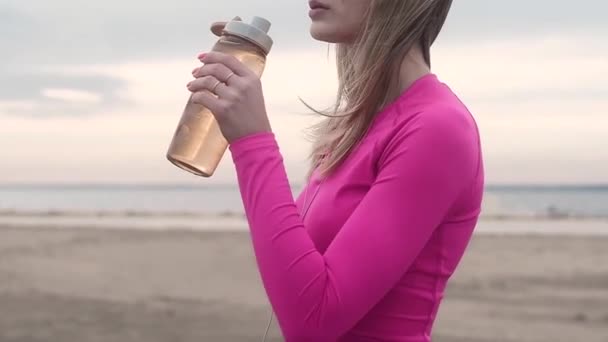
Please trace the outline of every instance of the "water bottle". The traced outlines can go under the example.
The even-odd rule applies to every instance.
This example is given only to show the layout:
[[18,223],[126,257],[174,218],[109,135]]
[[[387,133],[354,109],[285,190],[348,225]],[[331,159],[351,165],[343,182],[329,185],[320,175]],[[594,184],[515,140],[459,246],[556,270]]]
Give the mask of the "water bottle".
[[[189,172],[202,177],[212,177],[229,144],[221,132],[217,122],[209,109],[199,104],[192,103],[192,94],[184,109],[166,156],[169,161],[178,167]],[[260,77],[264,70],[267,56],[272,46],[273,42],[268,33],[271,25],[269,21],[260,17],[253,17],[250,24],[235,19],[227,23],[220,33],[220,37],[211,50],[233,55]]]

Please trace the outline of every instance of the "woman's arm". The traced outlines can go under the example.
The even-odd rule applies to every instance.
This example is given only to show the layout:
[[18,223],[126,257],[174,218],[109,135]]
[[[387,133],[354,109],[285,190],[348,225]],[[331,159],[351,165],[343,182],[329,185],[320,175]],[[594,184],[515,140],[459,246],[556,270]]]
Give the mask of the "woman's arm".
[[258,265],[266,290],[286,339],[323,341],[337,338],[353,327],[396,283],[410,266],[464,189],[475,177],[478,156],[476,139],[472,139],[469,128],[458,119],[449,120],[450,113],[444,111],[440,113],[426,112],[411,119],[402,127],[381,156],[379,173],[373,185],[344,225],[323,255],[317,251],[303,224],[295,204],[277,143],[272,133],[254,134],[234,141],[230,147],[235,165]]

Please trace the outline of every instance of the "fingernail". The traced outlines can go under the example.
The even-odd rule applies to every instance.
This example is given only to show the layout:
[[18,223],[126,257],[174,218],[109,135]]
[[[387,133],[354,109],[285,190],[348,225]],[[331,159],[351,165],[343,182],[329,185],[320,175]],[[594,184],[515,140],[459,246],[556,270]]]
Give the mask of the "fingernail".
[[206,53],[202,53],[198,55],[199,60],[200,59],[203,59],[206,55]]
[[197,67],[193,69],[192,72],[193,76],[199,69],[199,67]]
[[187,88],[190,88],[191,84],[191,83],[190,81],[187,85]]

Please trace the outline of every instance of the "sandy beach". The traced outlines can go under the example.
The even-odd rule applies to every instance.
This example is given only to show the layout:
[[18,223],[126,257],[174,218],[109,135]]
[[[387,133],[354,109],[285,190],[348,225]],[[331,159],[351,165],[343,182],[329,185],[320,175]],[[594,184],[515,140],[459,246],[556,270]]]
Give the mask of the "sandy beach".
[[[259,341],[264,330],[269,311],[253,258],[248,234],[244,232],[151,231],[120,229],[52,229],[41,227],[28,228],[0,225],[0,342],[36,342],[40,341],[75,342]],[[480,342],[565,341],[608,342],[608,237],[584,237],[481,234],[475,236],[459,270],[452,280],[435,326],[433,342]],[[281,341],[277,328],[273,325],[271,341]]]

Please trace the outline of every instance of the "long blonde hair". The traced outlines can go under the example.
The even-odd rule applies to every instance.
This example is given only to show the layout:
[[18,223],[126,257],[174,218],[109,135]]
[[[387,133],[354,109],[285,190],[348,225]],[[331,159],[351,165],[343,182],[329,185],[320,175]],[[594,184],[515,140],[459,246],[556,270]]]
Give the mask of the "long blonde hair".
[[353,44],[336,44],[336,57],[339,85],[336,101],[330,109],[325,111],[316,110],[302,101],[311,110],[326,117],[323,121],[313,126],[309,132],[314,145],[310,156],[312,166],[309,174],[318,167],[321,175],[326,176],[336,169],[365,135],[375,115],[396,97],[391,91],[399,83],[398,75],[402,60],[415,44],[419,44],[427,64],[430,68],[430,48],[437,37],[446,19],[453,0],[372,0],[362,30]]

